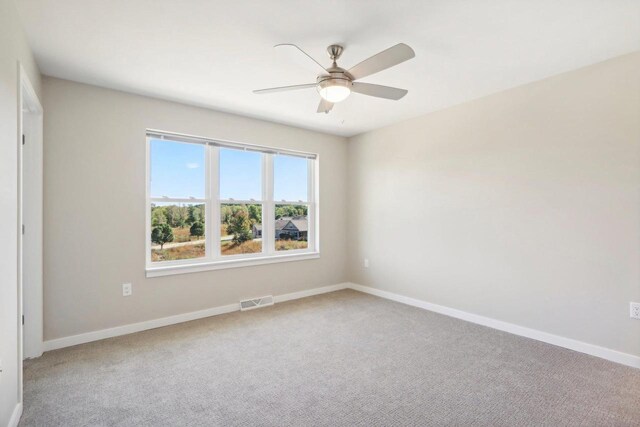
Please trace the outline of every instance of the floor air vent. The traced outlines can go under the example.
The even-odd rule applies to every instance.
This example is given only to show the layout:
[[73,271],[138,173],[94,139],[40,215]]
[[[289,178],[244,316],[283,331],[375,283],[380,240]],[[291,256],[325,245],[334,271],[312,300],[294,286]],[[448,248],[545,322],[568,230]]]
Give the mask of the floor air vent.
[[240,301],[240,307],[241,311],[244,311],[258,308],[266,306],[270,306],[274,304],[273,296],[269,295],[264,297],[259,298]]

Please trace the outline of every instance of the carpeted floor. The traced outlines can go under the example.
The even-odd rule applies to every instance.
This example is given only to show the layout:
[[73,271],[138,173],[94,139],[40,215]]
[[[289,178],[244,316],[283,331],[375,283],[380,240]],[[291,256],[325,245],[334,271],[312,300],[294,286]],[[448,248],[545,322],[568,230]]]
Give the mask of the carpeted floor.
[[353,291],[346,290],[285,303],[254,311],[233,313],[46,353],[25,365],[24,412],[20,426],[376,426],[380,425],[409,426],[451,425],[534,426],[640,426],[640,370]]

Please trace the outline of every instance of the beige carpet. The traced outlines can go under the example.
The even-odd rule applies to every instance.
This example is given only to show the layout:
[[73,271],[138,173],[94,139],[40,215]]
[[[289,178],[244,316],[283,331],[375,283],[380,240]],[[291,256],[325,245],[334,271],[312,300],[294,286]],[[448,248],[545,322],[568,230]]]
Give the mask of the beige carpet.
[[25,406],[21,426],[373,426],[485,425],[496,426],[623,426],[640,425],[640,370],[352,291],[347,290],[285,303],[254,311],[233,313],[46,353],[41,358],[25,363]]

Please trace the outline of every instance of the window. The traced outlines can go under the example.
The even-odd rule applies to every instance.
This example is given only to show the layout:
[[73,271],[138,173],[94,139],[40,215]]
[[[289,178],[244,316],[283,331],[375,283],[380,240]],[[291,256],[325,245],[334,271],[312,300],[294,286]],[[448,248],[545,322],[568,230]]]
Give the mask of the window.
[[147,276],[152,276],[311,258],[318,257],[316,179],[317,155],[311,154],[155,131],[147,131],[148,160],[147,175]]
[[206,253],[204,236],[205,230],[205,217],[206,209],[204,203],[193,203],[189,204],[178,202],[152,202],[150,207],[151,219],[151,261],[154,262],[201,258],[205,257]]
[[222,256],[263,253],[262,234],[263,188],[263,158],[265,154],[260,152],[226,148],[219,148],[220,182],[220,248]]
[[274,235],[276,251],[308,249],[309,207],[309,167],[307,159],[285,155],[279,155],[274,158],[274,197],[276,201],[275,210],[275,231]]

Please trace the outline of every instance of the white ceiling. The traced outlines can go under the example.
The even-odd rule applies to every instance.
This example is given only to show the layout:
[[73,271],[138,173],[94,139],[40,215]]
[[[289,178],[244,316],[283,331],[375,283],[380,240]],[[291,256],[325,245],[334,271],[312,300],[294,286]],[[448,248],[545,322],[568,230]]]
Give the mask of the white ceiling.
[[[479,1],[445,0],[270,0],[17,0],[17,4],[41,71],[47,75],[172,100],[335,134],[349,136],[640,49],[640,0],[493,0]],[[338,42],[346,47],[339,65],[347,68],[376,53],[401,41],[414,48],[417,57],[392,69],[367,77],[363,81],[409,89],[408,96],[397,102],[354,94],[327,115],[315,113],[319,98],[314,89],[268,95],[253,95],[252,89],[314,82],[317,70],[305,67],[272,47],[279,43],[296,43],[328,67],[327,45]]]

